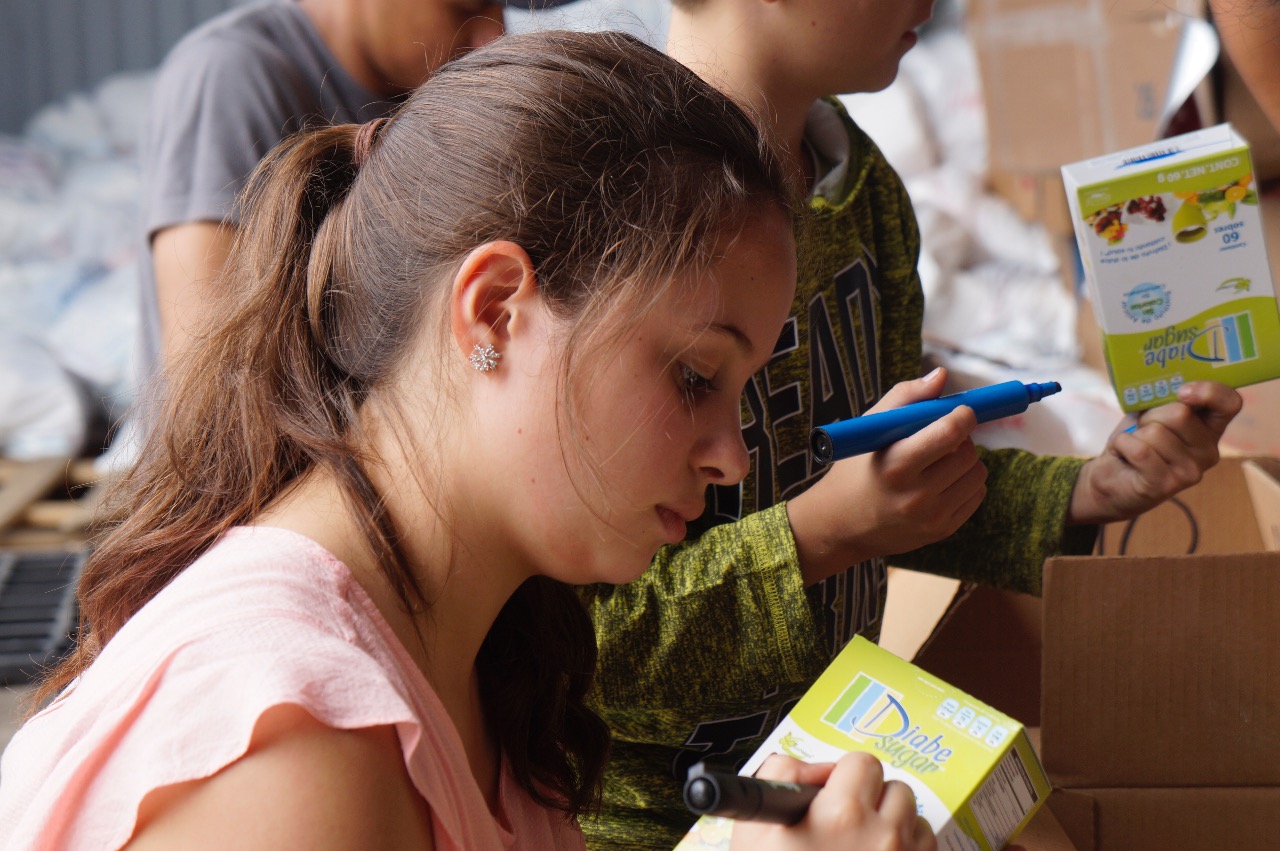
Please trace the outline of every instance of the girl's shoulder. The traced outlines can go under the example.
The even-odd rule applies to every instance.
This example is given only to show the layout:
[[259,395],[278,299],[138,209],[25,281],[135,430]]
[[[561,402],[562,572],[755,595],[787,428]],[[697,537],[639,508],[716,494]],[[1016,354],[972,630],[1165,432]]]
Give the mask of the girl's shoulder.
[[274,707],[297,707],[324,726],[339,730],[420,723],[415,707],[417,682],[410,681],[390,648],[367,599],[343,565],[313,542],[281,529],[234,529],[221,539],[132,618],[81,676],[19,731],[4,754],[0,792],[0,831],[61,847],[120,847],[132,833],[140,804],[153,790],[213,776],[248,753],[257,723]]
[[159,849],[187,846],[204,836],[209,848],[275,848],[281,834],[289,836],[290,846],[309,849],[434,848],[430,811],[407,777],[395,729],[383,727],[341,731],[319,723],[299,706],[279,706],[267,711],[257,722],[247,755],[212,777],[155,791],[143,802],[130,848]]

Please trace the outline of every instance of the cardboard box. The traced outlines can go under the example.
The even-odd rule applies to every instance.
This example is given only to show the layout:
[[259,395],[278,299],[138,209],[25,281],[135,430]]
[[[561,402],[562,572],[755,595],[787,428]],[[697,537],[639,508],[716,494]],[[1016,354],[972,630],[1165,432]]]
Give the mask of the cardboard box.
[[1052,237],[1071,237],[1074,233],[1071,216],[1059,170],[1021,172],[1005,170],[992,167],[988,174],[988,184],[992,191],[1006,200],[1024,220],[1041,224]]
[[[913,659],[914,663],[1030,726],[1040,725],[1042,599],[1033,596],[964,585],[955,580],[896,569],[892,571],[882,644]],[[1094,555],[1143,557],[1253,553],[1280,548],[1280,458],[1225,456],[1197,485],[1132,520],[1109,524],[1101,529]],[[991,676],[993,668],[1002,671],[1000,678]]]
[[[1094,557],[1056,558],[1046,562],[1044,599],[980,589],[951,600],[946,615],[916,656],[916,664],[1026,723],[1040,722],[1040,754],[1055,790],[1048,803],[1053,816],[1039,816],[1019,842],[1030,851],[1060,851],[1064,832],[1079,851],[1263,848],[1280,842],[1280,646],[1280,553],[1270,551],[1280,545],[1280,459],[1228,457],[1208,472],[1201,483],[1135,520],[1106,526]],[[892,582],[920,577],[899,571],[891,581],[890,606],[895,592]]]
[[[942,851],[996,851],[1030,821],[1049,793],[1048,784],[1023,725],[859,636],[849,643],[740,771],[751,776],[771,753],[786,753],[808,761],[834,761],[849,751],[863,751],[882,759],[886,779],[900,780],[912,788],[921,814],[934,828]],[[677,847],[677,851],[727,848],[734,824],[727,818],[702,816]]]
[[1185,19],[1203,16],[1201,0],[972,0],[966,7],[966,26],[976,51],[988,118],[989,158],[992,168],[1014,173],[1051,172],[1062,164],[1155,140]]
[[1280,662],[1280,553],[1159,557],[1065,558],[1048,561],[1045,578],[1041,755],[1055,787],[1054,815],[1080,850],[1154,848],[1221,849],[1270,847],[1280,840]]
[[1226,124],[1062,167],[1062,171],[1091,299],[1102,334],[1106,363],[1122,409],[1133,412],[1172,401],[1178,386],[1187,381],[1212,379],[1237,387],[1280,377],[1280,322],[1248,145]]
[[[983,90],[988,128],[988,185],[1026,220],[1041,224],[1056,240],[1072,235],[1073,229],[1059,171],[1060,165],[1151,141],[1159,136],[1161,112],[1169,95],[1170,79],[1187,18],[1204,18],[1204,0],[969,0],[965,10],[966,28],[974,46]],[[1079,297],[1078,328],[1082,362],[1096,369],[1106,370],[1096,321],[1082,292],[1078,292],[1075,257],[1061,267],[1064,285]],[[1199,116],[1211,120],[1217,114],[1207,85],[1201,85],[1193,95]]]

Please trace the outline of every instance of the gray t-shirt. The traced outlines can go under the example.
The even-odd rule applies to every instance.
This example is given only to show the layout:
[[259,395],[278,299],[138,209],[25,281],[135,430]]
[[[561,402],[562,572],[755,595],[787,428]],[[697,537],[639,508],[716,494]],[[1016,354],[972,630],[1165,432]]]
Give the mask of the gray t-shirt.
[[144,381],[154,374],[162,347],[150,243],[157,230],[176,224],[200,221],[239,222],[236,198],[255,166],[276,143],[301,127],[318,123],[361,123],[389,113],[397,105],[359,84],[339,64],[302,8],[290,0],[264,0],[230,10],[188,33],[169,53],[158,74],[142,149],[143,191],[143,251],[140,257],[142,312],[141,368]]

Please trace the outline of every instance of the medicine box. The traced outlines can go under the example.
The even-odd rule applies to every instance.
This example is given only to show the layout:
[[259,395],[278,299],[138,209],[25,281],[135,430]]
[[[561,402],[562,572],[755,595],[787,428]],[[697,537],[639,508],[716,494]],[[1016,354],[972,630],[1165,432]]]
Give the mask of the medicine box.
[[1236,387],[1280,377],[1280,320],[1268,262],[1248,145],[1230,126],[1225,124],[1109,155],[1064,166],[1061,171],[1091,299],[1103,338],[1104,357],[1122,409],[1135,412],[1171,401],[1182,382],[1213,379]]
[[[886,780],[899,779],[913,788],[919,812],[937,833],[940,851],[994,851],[1001,848],[1030,820],[1051,789],[1022,724],[858,636],[846,647],[739,772],[752,775],[771,753],[785,753],[808,762],[833,762],[846,753],[858,749],[882,760]],[[677,847],[677,851],[728,849],[734,823],[728,819],[703,815]]]

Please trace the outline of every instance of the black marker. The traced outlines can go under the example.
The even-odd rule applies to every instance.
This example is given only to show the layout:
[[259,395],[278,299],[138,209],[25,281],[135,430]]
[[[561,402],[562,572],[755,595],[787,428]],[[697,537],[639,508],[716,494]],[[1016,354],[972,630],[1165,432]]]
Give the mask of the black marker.
[[796,824],[804,818],[810,803],[821,787],[813,785],[764,780],[752,777],[709,770],[700,762],[689,770],[684,789],[684,799],[688,808],[697,815],[715,815],[734,819],[763,821],[784,824]]

